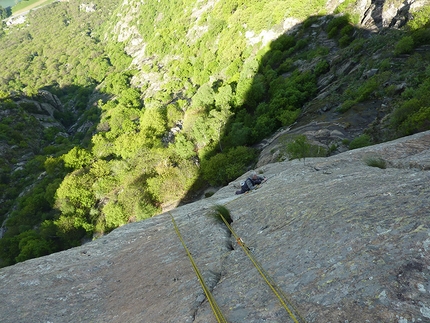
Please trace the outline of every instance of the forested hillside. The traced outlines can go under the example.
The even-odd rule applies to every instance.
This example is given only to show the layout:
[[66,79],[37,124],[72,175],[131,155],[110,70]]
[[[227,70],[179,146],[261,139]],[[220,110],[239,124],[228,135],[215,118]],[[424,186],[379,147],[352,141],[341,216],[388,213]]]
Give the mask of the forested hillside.
[[[428,48],[430,44],[429,7],[408,8],[403,20],[393,28],[381,28],[378,33],[363,26],[364,14],[353,1],[346,1],[337,7],[326,7],[325,2],[275,1],[175,1],[161,0],[117,2],[109,0],[87,3],[71,0],[67,2],[57,2],[29,13],[24,24],[2,27],[0,34],[0,149],[2,156],[0,167],[1,210],[4,232],[0,244],[0,265],[4,266],[78,245],[126,223],[157,215],[165,206],[177,204],[208,185],[221,186],[243,174],[255,161],[258,153],[253,146],[282,127],[289,126],[311,111],[324,111],[328,106],[340,115],[368,102],[382,101],[386,107],[379,117],[379,121],[358,138],[354,147],[380,142],[430,128]],[[324,155],[335,153],[338,143],[334,142]]]

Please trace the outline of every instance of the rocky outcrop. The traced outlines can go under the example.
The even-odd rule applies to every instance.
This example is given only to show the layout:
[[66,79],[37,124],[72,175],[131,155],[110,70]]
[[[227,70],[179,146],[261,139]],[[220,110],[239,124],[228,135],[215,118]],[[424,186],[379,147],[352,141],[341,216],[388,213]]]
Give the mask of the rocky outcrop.
[[56,115],[58,113],[64,112],[64,108],[61,102],[58,97],[48,91],[44,90],[40,90],[34,97],[30,97],[19,95],[13,97],[14,102],[28,114],[32,116],[44,127],[42,128],[57,127],[61,129],[65,129],[59,120],[57,120]]
[[[350,151],[327,158],[288,161],[264,165],[257,170],[268,177],[268,181],[257,190],[244,195],[234,195],[235,187],[247,174],[220,190],[211,197],[171,210],[188,247],[228,322],[291,322],[290,318],[226,228],[210,216],[214,204],[224,205],[231,211],[233,227],[266,270],[289,297],[307,322],[430,322],[430,206],[430,131],[374,146]],[[2,322],[161,322],[216,322],[170,219],[170,213],[165,213],[148,220],[126,225],[99,239],[80,247],[21,263],[0,270],[0,303]],[[387,168],[370,167],[374,159],[383,160]]]
[[[408,1],[394,0],[389,2],[382,0],[362,0],[354,2],[352,10],[360,16],[360,25],[363,27],[372,31],[379,31],[385,28],[401,28],[411,19],[413,19],[411,12],[415,11],[429,4],[428,0]],[[329,1],[327,4],[327,9],[331,12],[344,2],[342,1]]]

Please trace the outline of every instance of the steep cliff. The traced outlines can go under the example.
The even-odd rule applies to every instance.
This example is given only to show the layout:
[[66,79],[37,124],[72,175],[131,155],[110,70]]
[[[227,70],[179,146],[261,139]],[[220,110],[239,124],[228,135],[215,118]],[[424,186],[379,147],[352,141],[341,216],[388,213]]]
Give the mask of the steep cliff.
[[[0,240],[0,267],[68,248],[102,235],[123,224],[149,217],[179,203],[186,203],[202,193],[206,185],[222,186],[248,170],[253,154],[248,147],[265,148],[258,167],[289,158],[284,145],[303,133],[317,150],[317,156],[328,156],[354,148],[354,140],[361,140],[361,146],[382,142],[428,129],[430,72],[428,68],[430,36],[428,16],[429,0],[404,1],[286,1],[266,0],[232,1],[224,0],[180,1],[94,0],[89,3],[73,0],[57,2],[29,14],[24,25],[6,27],[0,48],[0,102],[0,220],[3,234]],[[283,128],[272,141],[266,139],[281,127],[290,129],[285,137]],[[7,92],[34,94],[33,98],[16,95],[9,99]]]
[[[289,297],[307,322],[430,322],[430,221],[429,217],[430,179],[430,131],[386,143],[347,152],[332,157],[280,162],[262,166],[257,170],[269,178],[258,190],[242,195],[235,195],[236,186],[246,175],[220,190],[211,197],[177,208],[172,212],[187,245],[228,322],[293,322],[225,227],[210,216],[213,205],[223,205],[231,211],[233,227],[266,270]],[[0,270],[0,304],[2,322],[216,322],[170,219],[166,212],[149,220],[126,225],[99,239],[80,247],[21,263]],[[376,159],[387,168],[370,167]]]

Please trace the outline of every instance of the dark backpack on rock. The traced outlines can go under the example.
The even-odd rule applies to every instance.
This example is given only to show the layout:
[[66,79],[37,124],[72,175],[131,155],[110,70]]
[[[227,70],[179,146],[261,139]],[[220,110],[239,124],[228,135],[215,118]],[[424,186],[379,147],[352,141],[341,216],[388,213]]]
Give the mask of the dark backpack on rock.
[[241,183],[241,190],[244,192],[249,190],[249,188],[246,182],[246,181],[242,182]]

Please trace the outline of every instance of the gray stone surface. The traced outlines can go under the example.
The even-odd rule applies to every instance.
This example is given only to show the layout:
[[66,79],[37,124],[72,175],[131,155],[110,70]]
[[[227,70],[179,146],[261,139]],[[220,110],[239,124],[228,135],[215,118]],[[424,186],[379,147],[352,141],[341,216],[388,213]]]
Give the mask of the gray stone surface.
[[[222,204],[231,211],[234,229],[251,249],[258,260],[288,296],[308,322],[430,322],[430,131],[387,143],[346,152],[332,157],[290,161],[261,166],[258,170],[270,179],[255,191],[240,196],[233,195],[237,185],[247,174],[220,190],[212,197],[171,210],[188,247],[228,321],[232,323],[293,322],[226,228],[209,216],[213,205]],[[99,239],[80,247],[45,257],[28,261],[0,270],[0,322],[62,322],[204,322],[211,323],[216,321],[171,222],[170,215],[166,213],[145,221],[126,225]],[[383,158],[389,166],[385,169],[368,166],[365,161],[369,158]]]

